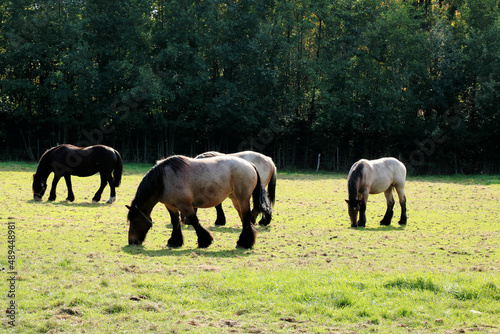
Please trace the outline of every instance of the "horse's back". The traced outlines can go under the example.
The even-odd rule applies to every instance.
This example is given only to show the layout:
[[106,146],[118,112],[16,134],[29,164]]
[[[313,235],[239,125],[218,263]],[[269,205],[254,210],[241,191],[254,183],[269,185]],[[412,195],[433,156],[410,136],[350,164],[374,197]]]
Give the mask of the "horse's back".
[[192,179],[197,182],[201,180],[222,181],[231,182],[231,179],[241,180],[247,178],[254,178],[256,173],[253,165],[248,160],[234,156],[224,155],[197,160],[199,159],[190,159],[190,164],[192,168]]
[[[113,148],[103,145],[97,145],[85,147],[80,147],[68,144],[63,148],[64,152],[62,155],[65,161],[70,161],[72,158],[75,162],[72,168],[72,175],[84,177],[93,175],[99,172],[110,172],[114,170],[121,159],[118,154]],[[71,159],[67,158],[69,156]]]
[[251,151],[245,151],[232,154],[231,155],[241,158],[255,165],[258,171],[261,178],[262,183],[265,185],[269,184],[270,181],[276,169],[275,165],[272,159],[269,157],[260,153]]
[[201,159],[190,159],[186,158],[189,166],[181,173],[170,169],[166,170],[165,176],[171,188],[169,192],[185,199],[192,202],[194,207],[206,208],[220,204],[226,198],[231,195],[238,197],[250,197],[257,181],[257,173],[252,164],[243,159],[226,155],[222,155]]
[[[242,151],[240,152],[232,153],[226,155],[240,158],[245,160],[251,163],[256,167],[262,182],[265,186],[269,184],[273,176],[276,172],[276,166],[271,158],[263,154],[257,152],[251,151]],[[204,159],[219,156],[224,156],[225,154],[214,151],[209,151],[196,156],[195,159]]]
[[[406,178],[406,168],[403,163],[395,158],[391,157],[387,157],[369,161],[369,163],[374,171],[373,178],[373,185],[374,191],[384,191],[388,186],[392,185],[397,188],[404,187],[405,182]],[[380,190],[384,188],[384,190]]]

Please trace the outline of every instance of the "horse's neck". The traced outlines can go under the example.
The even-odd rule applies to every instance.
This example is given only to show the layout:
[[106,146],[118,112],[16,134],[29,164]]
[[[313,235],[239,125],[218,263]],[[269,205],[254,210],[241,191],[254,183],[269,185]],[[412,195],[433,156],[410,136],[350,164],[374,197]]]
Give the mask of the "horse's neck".
[[137,206],[142,212],[148,216],[150,216],[151,213],[153,209],[159,201],[159,199],[154,198],[154,195],[147,200],[140,203],[137,201],[135,201]]
[[362,186],[363,179],[362,174],[359,170],[357,173],[353,173],[353,174],[349,180],[348,185],[348,190],[349,200],[356,200],[360,189]]
[[357,185],[358,185],[358,182],[349,182],[348,187],[348,197],[350,201],[354,201],[357,199],[358,189],[359,189]]
[[41,178],[41,179],[46,180],[50,174],[53,170],[52,169],[49,165],[47,161],[42,161],[38,166],[37,168],[36,175]]

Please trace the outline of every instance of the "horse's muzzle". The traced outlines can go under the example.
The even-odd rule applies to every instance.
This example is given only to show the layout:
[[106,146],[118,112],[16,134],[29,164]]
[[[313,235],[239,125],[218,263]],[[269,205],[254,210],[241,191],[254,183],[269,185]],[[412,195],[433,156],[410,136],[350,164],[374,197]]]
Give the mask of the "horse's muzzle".
[[42,197],[40,195],[34,194],[33,197],[34,201],[42,201]]

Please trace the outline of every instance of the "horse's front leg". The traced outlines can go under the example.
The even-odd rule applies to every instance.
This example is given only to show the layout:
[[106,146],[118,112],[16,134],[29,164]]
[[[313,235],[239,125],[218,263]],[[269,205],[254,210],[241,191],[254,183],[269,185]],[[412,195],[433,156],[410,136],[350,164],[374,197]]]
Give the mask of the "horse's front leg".
[[272,219],[272,214],[268,215],[264,213],[263,212],[261,220],[259,221],[259,225],[264,226],[265,226],[269,225]]
[[53,177],[52,185],[49,198],[47,199],[50,201],[54,201],[56,198],[56,191],[57,185],[60,179],[60,176],[59,176],[54,173],[54,179]]
[[357,225],[359,227],[365,227],[366,225],[366,213],[367,199],[364,199],[364,197],[360,204],[359,213],[359,219]]
[[168,207],[167,209],[169,212],[171,218],[171,222],[173,227],[171,237],[168,241],[167,246],[168,247],[175,248],[182,247],[183,245],[183,238],[180,218],[179,213],[178,211],[168,210]]
[[211,233],[207,230],[200,224],[194,208],[186,205],[180,208],[179,207],[180,211],[187,219],[186,225],[192,225],[197,235],[198,239],[198,248],[207,248],[212,244],[213,240]]
[[385,214],[383,218],[380,223],[380,225],[384,225],[387,226],[391,224],[391,222],[393,215],[393,210],[395,203],[394,196],[393,198],[392,186],[384,192],[386,199],[387,205],[387,209]]
[[70,176],[69,174],[64,176],[68,191],[68,195],[66,199],[68,201],[72,202],[76,199],[75,198],[72,188],[71,175]]
[[99,189],[97,191],[92,199],[93,202],[99,202],[101,198],[102,193],[107,184],[107,181],[103,174],[101,172],[100,176],[100,180],[101,180]]
[[223,226],[226,224],[226,220],[224,212],[222,207],[222,203],[214,207],[216,208],[217,216],[215,223],[216,226]]
[[250,249],[254,246],[257,236],[257,232],[252,223],[253,217],[252,213],[250,209],[250,200],[246,201],[242,206],[239,202],[238,204],[236,199],[233,199],[233,204],[238,210],[239,215],[242,222],[243,228],[238,241],[237,242],[236,248]]

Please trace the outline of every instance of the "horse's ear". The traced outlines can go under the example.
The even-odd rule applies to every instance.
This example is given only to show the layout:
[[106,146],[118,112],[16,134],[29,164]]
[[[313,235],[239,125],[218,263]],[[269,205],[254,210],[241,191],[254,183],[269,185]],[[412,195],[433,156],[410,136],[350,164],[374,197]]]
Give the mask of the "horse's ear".
[[347,200],[345,200],[347,204],[349,204],[349,200],[345,199]]
[[125,205],[128,210],[131,210],[131,207],[127,205]]

